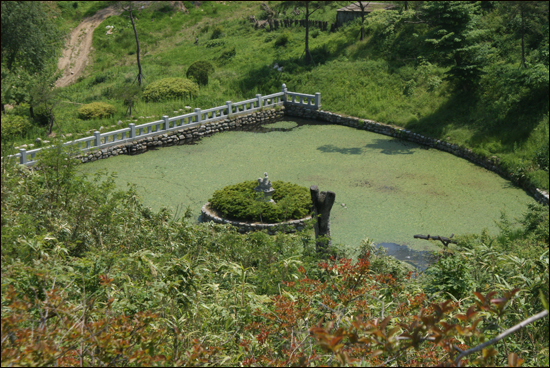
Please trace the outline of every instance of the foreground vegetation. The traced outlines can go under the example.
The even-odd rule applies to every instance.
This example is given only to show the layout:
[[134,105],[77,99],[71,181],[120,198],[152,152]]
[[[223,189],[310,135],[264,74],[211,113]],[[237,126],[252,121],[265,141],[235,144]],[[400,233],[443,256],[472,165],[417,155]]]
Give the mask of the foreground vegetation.
[[[93,179],[76,175],[76,164],[59,149],[46,152],[35,170],[4,162],[2,168],[2,365],[32,365],[288,365],[396,364],[413,366],[453,363],[458,357],[457,348],[463,351],[478,345],[519,322],[548,308],[548,207],[533,206],[521,221],[522,227],[513,229],[504,217],[501,233],[495,237],[484,234],[460,237],[458,246],[440,252],[438,261],[422,275],[414,274],[365,240],[356,254],[345,254],[333,249],[330,258],[316,253],[311,231],[270,236],[261,231],[242,235],[226,225],[193,224],[164,209],[156,213],[142,205],[134,190],[116,191],[111,177],[98,173]],[[461,364],[488,365],[517,364],[548,365],[548,318],[534,321],[519,332],[461,360]]]

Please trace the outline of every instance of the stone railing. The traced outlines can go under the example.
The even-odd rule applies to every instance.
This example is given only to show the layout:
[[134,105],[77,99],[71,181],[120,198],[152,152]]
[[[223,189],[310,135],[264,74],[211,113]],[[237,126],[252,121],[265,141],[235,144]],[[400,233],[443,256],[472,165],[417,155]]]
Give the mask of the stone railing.
[[[290,105],[316,110],[321,107],[320,93],[312,95],[287,91],[286,85],[283,83],[281,92],[263,96],[259,93],[252,99],[236,102],[227,101],[225,105],[203,110],[195,108],[194,112],[174,117],[164,116],[160,120],[138,125],[130,123],[128,128],[102,133],[96,130],[93,136],[78,139],[63,143],[63,146],[73,146],[83,153],[90,150],[100,150],[146,138],[160,135],[180,130],[183,128],[198,127],[205,124],[227,119],[231,115],[246,113],[252,113],[267,108],[272,108],[276,106],[283,106],[285,102]],[[7,157],[19,159],[19,163],[25,165],[32,165],[36,163],[36,154],[47,147],[28,150],[20,148],[18,153]]]

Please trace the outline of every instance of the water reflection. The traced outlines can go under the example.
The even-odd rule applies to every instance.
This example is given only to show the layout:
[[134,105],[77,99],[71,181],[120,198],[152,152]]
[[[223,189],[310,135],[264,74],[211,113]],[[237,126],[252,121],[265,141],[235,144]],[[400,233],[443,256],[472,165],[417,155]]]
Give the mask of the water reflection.
[[421,271],[425,270],[428,267],[435,261],[435,257],[432,252],[428,251],[417,251],[411,249],[405,245],[401,245],[393,243],[379,243],[378,246],[382,247],[386,250],[387,254],[392,256],[399,260],[407,263],[412,265],[416,268]]

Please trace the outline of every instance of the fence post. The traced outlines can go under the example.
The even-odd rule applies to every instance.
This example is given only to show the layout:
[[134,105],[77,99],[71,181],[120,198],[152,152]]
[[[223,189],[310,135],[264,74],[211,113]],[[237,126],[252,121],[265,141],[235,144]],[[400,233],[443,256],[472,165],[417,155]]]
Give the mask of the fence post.
[[282,92],[284,93],[283,98],[283,102],[287,102],[287,89],[286,84],[283,83],[282,86]]
[[195,122],[199,122],[200,124],[201,120],[201,109],[199,108],[195,108],[194,111],[196,115],[196,119]]
[[135,123],[130,123],[129,126],[130,129],[129,136],[130,134],[129,138],[135,138]]
[[258,102],[258,108],[262,108],[263,107],[262,104],[263,103],[262,99],[261,94],[256,94],[255,97],[257,98]]
[[169,116],[164,115],[162,118],[163,118],[164,122],[164,130],[168,130],[169,128]]
[[94,132],[95,142],[95,146],[98,147],[101,145],[101,138],[100,134],[102,134],[98,131],[96,131]]
[[232,114],[232,102],[230,101],[226,101],[225,103],[227,106],[228,110],[227,114],[230,115],[228,114]]
[[321,105],[321,95],[318,91],[316,94],[315,92],[315,109],[318,110],[320,109]]
[[26,149],[19,149],[20,155],[20,164],[26,164],[27,162],[27,154]]

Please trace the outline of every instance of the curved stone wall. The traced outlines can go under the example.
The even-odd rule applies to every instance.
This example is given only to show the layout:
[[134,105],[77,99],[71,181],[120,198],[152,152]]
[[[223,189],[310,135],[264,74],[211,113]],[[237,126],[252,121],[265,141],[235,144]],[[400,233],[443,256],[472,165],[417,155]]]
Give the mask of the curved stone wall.
[[235,221],[224,219],[216,215],[209,207],[209,201],[201,209],[201,220],[204,222],[212,221],[221,224],[229,224],[237,228],[239,232],[243,233],[252,231],[267,230],[268,234],[272,235],[279,231],[288,232],[301,231],[312,218],[310,215],[302,219],[272,224],[254,223]]

